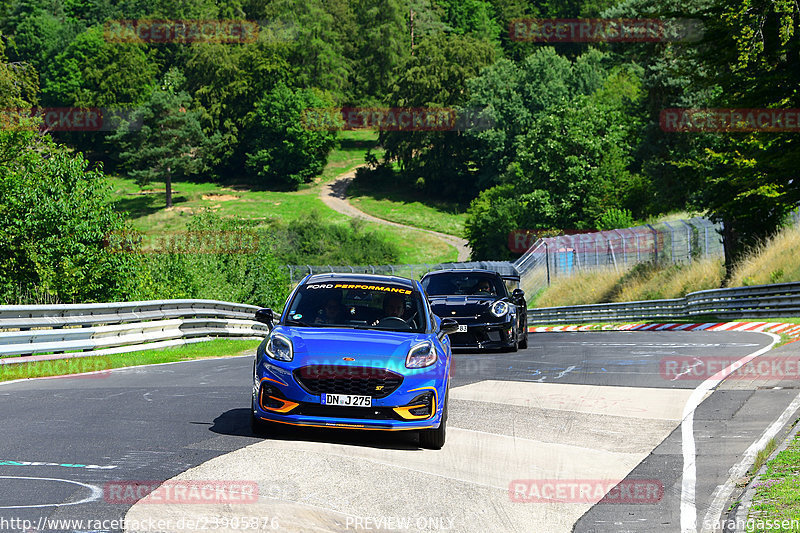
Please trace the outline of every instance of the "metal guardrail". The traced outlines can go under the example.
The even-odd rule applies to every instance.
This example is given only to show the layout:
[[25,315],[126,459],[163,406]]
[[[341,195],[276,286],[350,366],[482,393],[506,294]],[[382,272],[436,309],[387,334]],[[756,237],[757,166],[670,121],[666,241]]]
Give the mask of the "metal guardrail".
[[779,317],[800,316],[800,282],[708,290],[689,293],[683,298],[615,303],[528,309],[528,323],[550,324],[569,323],[580,323],[596,321],[620,321],[650,319],[683,319],[701,316],[711,316],[729,319],[736,318]]
[[[261,338],[267,334],[268,326],[252,320],[257,306],[210,300],[164,300],[116,303],[39,305],[0,305],[0,362],[7,363],[2,357],[7,356],[70,352],[90,352],[79,355],[105,355],[207,340],[218,337]],[[23,358],[13,357],[14,362]]]

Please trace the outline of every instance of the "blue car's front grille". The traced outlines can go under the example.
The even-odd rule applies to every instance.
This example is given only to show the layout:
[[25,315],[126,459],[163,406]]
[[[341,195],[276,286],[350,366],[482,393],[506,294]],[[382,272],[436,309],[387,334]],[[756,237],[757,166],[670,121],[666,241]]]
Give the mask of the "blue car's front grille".
[[293,373],[296,380],[307,392],[314,395],[327,394],[345,394],[370,396],[374,398],[384,398],[396,390],[402,384],[403,376],[387,369],[368,367],[357,367],[338,365],[311,365],[296,369]]

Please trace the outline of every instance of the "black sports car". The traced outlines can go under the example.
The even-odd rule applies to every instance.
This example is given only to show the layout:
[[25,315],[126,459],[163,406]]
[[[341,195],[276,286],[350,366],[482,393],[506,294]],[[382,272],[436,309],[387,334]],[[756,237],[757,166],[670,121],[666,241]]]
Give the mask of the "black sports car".
[[[507,349],[511,351],[527,347],[527,307],[523,291],[518,288],[519,276],[502,276],[495,271],[456,269],[430,272],[422,278],[421,283],[427,294],[433,312],[441,318],[453,318],[459,323],[458,332],[449,334],[452,348],[469,349]],[[512,291],[508,288],[506,282],[512,285]]]

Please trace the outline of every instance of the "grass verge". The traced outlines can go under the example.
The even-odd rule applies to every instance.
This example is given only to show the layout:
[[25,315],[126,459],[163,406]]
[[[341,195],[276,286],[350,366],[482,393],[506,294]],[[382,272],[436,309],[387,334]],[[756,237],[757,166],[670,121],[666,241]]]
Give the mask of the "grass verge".
[[[278,191],[264,190],[251,183],[231,181],[224,183],[212,183],[188,181],[173,182],[173,208],[165,208],[165,192],[163,183],[154,183],[144,186],[138,185],[135,180],[121,177],[109,177],[112,190],[109,198],[116,206],[117,210],[124,212],[137,230],[147,233],[185,231],[192,216],[205,211],[213,211],[224,217],[265,221],[262,226],[269,226],[270,221],[294,222],[300,215],[317,211],[327,222],[348,223],[350,218],[331,209],[320,199],[320,191],[324,184],[364,163],[364,156],[370,148],[376,154],[377,133],[362,131],[347,131],[341,133],[339,145],[330,155],[325,169],[312,183],[303,184],[298,191]],[[435,237],[375,223],[366,223],[365,228],[379,233],[398,246],[399,254],[396,263],[437,263],[455,260],[458,251]]]
[[67,375],[94,372],[101,372],[93,376],[86,377],[102,377],[108,374],[101,371],[117,368],[173,362],[238,355],[244,355],[247,351],[253,354],[260,341],[254,340],[216,339],[209,341],[168,348],[148,350],[121,354],[117,354],[12,364],[0,366],[0,382],[21,379]]
[[[776,457],[767,463],[766,471],[753,486],[756,490],[748,516],[747,532],[773,531],[777,529],[784,531],[800,532],[800,435],[796,435],[786,449],[778,453]],[[780,528],[773,527],[776,522],[782,523]],[[788,522],[787,527],[783,527],[784,520]]]
[[406,225],[435,231],[460,237],[464,235],[464,226],[467,216],[464,208],[453,203],[435,202],[413,190],[397,185],[392,186],[387,184],[374,185],[367,181],[357,181],[352,183],[348,189],[348,197],[352,205],[373,216],[386,220]]

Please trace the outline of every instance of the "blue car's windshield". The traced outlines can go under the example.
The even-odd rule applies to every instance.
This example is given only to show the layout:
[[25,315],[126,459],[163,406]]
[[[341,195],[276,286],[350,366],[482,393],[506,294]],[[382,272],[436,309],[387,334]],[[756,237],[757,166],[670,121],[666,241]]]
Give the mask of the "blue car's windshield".
[[306,284],[298,289],[291,302],[285,320],[286,325],[317,327],[341,327],[415,332],[420,333],[425,331],[425,316],[423,300],[420,293],[405,287],[377,282],[327,282]]
[[434,274],[424,278],[421,283],[426,292],[429,296],[462,295],[491,296],[504,297],[508,294],[504,283],[497,277],[481,273],[453,273]]

